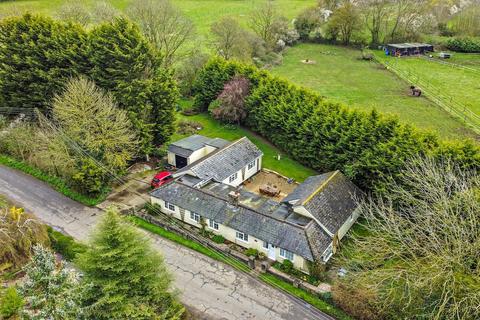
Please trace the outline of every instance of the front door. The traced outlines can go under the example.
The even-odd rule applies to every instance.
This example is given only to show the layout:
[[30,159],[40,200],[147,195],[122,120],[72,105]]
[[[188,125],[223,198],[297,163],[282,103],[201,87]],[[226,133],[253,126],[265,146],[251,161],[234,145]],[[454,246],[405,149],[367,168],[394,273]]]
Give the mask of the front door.
[[268,246],[268,258],[272,260],[276,260],[275,247],[274,245],[273,247],[273,245],[269,243]]
[[180,155],[175,155],[175,160],[176,168],[180,168],[179,169],[184,167],[187,166],[187,158],[179,156]]

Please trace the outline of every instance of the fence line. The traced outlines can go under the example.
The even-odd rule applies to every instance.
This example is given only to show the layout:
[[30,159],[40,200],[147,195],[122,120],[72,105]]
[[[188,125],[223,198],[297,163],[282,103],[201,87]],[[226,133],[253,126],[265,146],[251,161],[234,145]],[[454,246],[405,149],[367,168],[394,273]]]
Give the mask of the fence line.
[[439,89],[420,78],[418,74],[414,73],[409,70],[402,70],[397,66],[398,64],[396,60],[392,63],[373,55],[376,61],[381,64],[387,69],[392,71],[400,78],[409,83],[418,85],[422,90],[422,91],[430,100],[449,113],[463,121],[467,125],[473,129],[476,133],[480,133],[480,116],[469,109],[468,109],[466,105],[463,105],[454,100],[451,96],[447,96],[441,93]]

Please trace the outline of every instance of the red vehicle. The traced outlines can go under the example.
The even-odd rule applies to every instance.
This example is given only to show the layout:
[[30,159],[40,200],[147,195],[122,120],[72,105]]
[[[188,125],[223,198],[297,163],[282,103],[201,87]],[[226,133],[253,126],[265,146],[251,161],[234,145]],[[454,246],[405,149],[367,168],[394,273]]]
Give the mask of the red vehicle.
[[164,171],[157,173],[154,177],[151,182],[151,187],[155,189],[173,180],[173,177],[171,172],[167,171]]

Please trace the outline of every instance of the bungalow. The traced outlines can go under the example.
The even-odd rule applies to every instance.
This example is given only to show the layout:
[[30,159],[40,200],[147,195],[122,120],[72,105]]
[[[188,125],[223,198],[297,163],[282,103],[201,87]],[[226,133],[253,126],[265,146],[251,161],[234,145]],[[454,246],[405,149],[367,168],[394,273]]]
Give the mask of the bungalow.
[[214,152],[184,168],[175,174],[175,180],[151,192],[151,202],[158,205],[162,212],[199,228],[204,225],[214,233],[220,234],[230,241],[246,248],[254,248],[263,253],[272,261],[291,260],[296,269],[309,273],[309,262],[327,262],[334,253],[339,240],[341,240],[359,216],[355,197],[362,195],[360,190],[338,171],[310,177],[280,202],[246,190],[240,184],[260,170],[262,153],[254,144],[244,137]]
[[244,137],[211,152],[204,157],[184,167],[178,171],[173,175],[176,177],[187,175],[198,180],[198,184],[204,184],[210,181],[216,181],[236,187],[255,174],[261,169],[263,152],[256,147],[248,138]]

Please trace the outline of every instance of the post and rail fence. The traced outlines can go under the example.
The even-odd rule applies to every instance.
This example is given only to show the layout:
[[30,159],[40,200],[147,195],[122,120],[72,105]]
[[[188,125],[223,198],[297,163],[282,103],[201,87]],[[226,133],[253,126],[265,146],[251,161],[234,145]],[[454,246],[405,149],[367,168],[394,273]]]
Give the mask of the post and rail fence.
[[466,105],[457,102],[454,98],[443,93],[437,88],[430,83],[420,78],[420,76],[416,73],[411,71],[410,69],[404,70],[398,67],[397,60],[393,58],[389,61],[380,58],[373,54],[375,61],[383,65],[386,69],[391,71],[398,76],[398,77],[411,84],[419,87],[427,98],[450,114],[462,121],[475,132],[480,134],[480,115],[475,113]]

